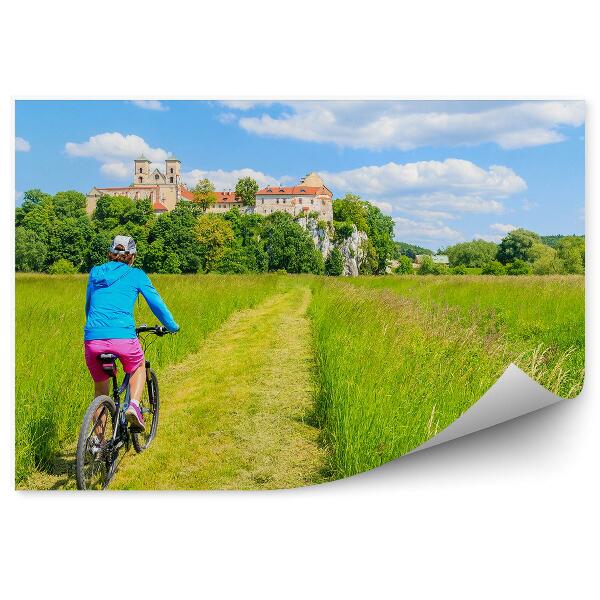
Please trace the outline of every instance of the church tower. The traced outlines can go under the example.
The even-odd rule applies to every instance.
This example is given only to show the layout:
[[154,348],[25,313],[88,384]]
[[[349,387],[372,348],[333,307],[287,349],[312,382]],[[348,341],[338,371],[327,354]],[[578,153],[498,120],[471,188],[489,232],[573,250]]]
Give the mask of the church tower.
[[134,185],[143,185],[148,183],[149,179],[149,172],[151,161],[142,154],[139,158],[134,160]]
[[181,183],[180,168],[180,161],[174,157],[170,157],[165,160],[165,175],[167,184],[171,184],[178,185]]

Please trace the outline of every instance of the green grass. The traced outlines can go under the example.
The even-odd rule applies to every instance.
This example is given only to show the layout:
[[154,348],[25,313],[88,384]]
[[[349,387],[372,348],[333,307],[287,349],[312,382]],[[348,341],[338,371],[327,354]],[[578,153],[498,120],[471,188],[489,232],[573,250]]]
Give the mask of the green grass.
[[572,398],[578,395],[583,385],[585,354],[585,314],[584,277],[576,275],[557,275],[553,276],[476,276],[415,276],[361,277],[351,280],[354,285],[375,289],[386,289],[405,297],[414,298],[429,305],[457,307],[466,322],[478,323],[481,331],[491,330],[499,332],[508,348],[510,360],[515,363],[551,391],[565,398]]
[[511,362],[516,362],[549,389],[566,397],[576,396],[583,383],[584,339],[584,290],[582,277],[396,277],[392,276],[320,281],[314,284],[314,299],[311,310],[315,330],[319,387],[316,403],[316,415],[330,452],[331,471],[338,477],[351,475],[378,466],[415,448],[452,422],[481,397]]
[[[333,479],[378,466],[414,448],[454,421],[495,382],[510,362],[515,362],[549,389],[566,397],[575,397],[583,383],[584,349],[584,280],[577,276],[523,277],[451,276],[407,276],[340,278],[283,275],[243,276],[152,276],[183,331],[156,341],[147,352],[172,403],[165,411],[156,448],[125,466],[120,486],[140,488],[151,486],[149,476],[160,476],[160,486],[247,487],[283,487],[317,481],[324,471]],[[26,485],[31,475],[50,470],[62,451],[71,450],[84,412],[92,396],[92,385],[83,358],[84,276],[17,275],[16,287],[16,481]],[[311,423],[320,427],[321,450],[316,450],[313,443],[319,433],[310,428],[305,416],[313,400]],[[156,323],[141,299],[136,321]],[[184,463],[172,468],[172,457],[185,457]],[[186,433],[192,426],[198,434],[192,441]],[[32,487],[46,487],[41,476]]]
[[[86,276],[54,276],[18,274],[16,280],[16,478],[19,483],[36,469],[48,468],[61,447],[75,439],[83,414],[93,395],[93,387],[83,357],[83,331]],[[181,326],[181,333],[158,340],[148,348],[148,356],[159,373],[167,365],[179,362],[196,350],[208,333],[219,327],[232,312],[254,306],[266,297],[287,284],[285,278],[274,276],[220,276],[214,275],[188,276],[154,275],[152,279]],[[136,309],[136,322],[157,323],[144,302],[140,300]]]

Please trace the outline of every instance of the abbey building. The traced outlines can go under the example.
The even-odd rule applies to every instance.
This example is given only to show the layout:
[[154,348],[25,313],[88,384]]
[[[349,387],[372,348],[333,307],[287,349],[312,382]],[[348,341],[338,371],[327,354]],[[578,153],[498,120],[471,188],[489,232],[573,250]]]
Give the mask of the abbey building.
[[[327,188],[319,175],[313,172],[304,177],[297,186],[267,186],[257,191],[255,207],[244,207],[239,197],[232,190],[216,192],[216,203],[206,211],[213,214],[225,212],[236,206],[241,210],[257,214],[266,215],[279,211],[288,213],[294,216],[316,213],[318,218],[329,222],[333,221],[332,192]],[[181,178],[181,162],[174,157],[166,159],[164,172],[156,168],[151,168],[151,161],[142,155],[133,163],[133,181],[129,186],[123,187],[93,188],[87,195],[86,211],[91,215],[95,209],[98,198],[104,195],[125,196],[134,200],[147,199],[151,201],[155,215],[173,210],[178,202],[192,202],[195,198]]]

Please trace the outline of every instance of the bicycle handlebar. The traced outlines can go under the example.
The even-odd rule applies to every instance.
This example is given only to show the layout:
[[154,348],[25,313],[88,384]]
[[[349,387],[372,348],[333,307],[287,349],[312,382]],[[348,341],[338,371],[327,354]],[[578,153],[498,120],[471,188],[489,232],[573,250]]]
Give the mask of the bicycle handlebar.
[[162,326],[150,326],[143,324],[135,329],[136,334],[143,333],[152,333],[160,337],[170,333],[166,327]]

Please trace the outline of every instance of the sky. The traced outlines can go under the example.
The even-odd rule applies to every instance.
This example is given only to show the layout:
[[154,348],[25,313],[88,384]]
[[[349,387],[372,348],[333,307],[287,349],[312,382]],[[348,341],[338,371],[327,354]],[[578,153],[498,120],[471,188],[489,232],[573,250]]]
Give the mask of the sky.
[[164,171],[164,158],[175,155],[181,162],[183,180],[192,187],[199,178],[209,177],[218,190],[233,189],[240,176],[253,176],[261,187],[267,184],[296,184],[307,172],[318,171],[336,198],[352,192],[371,202],[394,219],[395,239],[435,249],[474,238],[498,241],[512,229],[522,227],[544,234],[583,234],[585,194],[585,104],[578,101],[289,101],[211,101],[165,100],[71,101],[19,100],[15,106],[16,204],[21,204],[24,191],[37,187],[48,193],[71,189],[86,193],[93,187],[127,186],[133,180],[133,159],[143,153]]

